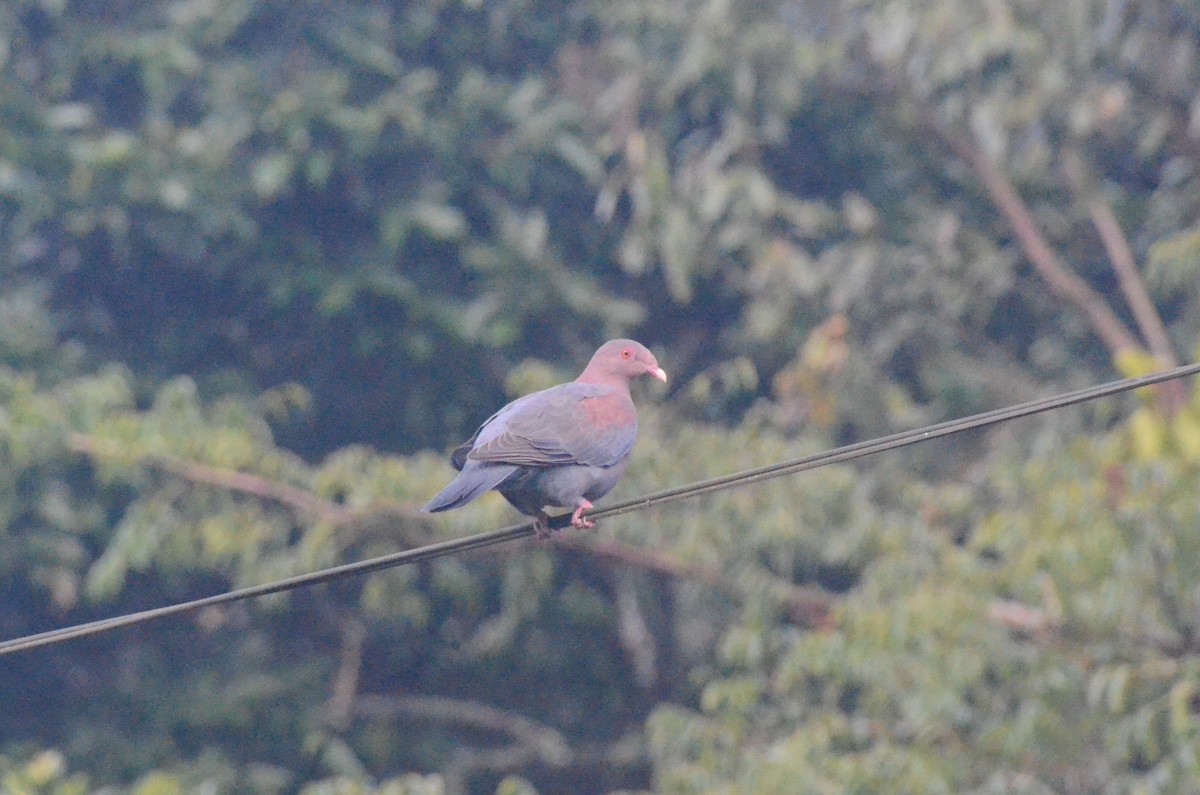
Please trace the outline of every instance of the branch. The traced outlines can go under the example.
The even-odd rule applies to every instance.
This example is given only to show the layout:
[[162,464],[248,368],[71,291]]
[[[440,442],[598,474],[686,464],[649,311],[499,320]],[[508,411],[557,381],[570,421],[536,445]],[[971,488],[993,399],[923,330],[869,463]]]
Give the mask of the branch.
[[343,633],[339,659],[339,664],[334,680],[332,692],[327,708],[329,722],[337,728],[344,729],[348,726],[353,710],[361,672],[363,648],[367,633],[366,628],[362,622],[356,619],[346,619],[343,624]]
[[[590,743],[580,746],[573,754],[570,767],[578,769],[592,766],[608,773],[615,768],[628,768],[646,763],[646,740],[641,734],[627,734],[613,743]],[[508,748],[481,751],[476,749],[458,748],[456,754],[458,766],[468,769],[481,769],[491,771],[512,771],[545,760],[537,758],[531,751],[520,746],[512,746]],[[569,765],[558,765],[563,769]]]
[[1040,608],[1029,606],[1015,600],[996,600],[989,606],[988,617],[1015,632],[1031,636],[1048,634],[1057,635],[1061,630],[1061,621],[1056,621],[1047,615],[1046,611]]
[[[376,505],[361,509],[348,508],[298,487],[243,471],[217,467],[162,454],[143,453],[135,457],[138,462],[161,469],[191,482],[210,485],[281,504],[302,517],[313,517],[340,527],[352,522],[369,524],[372,517],[381,513],[391,518],[393,510],[387,506]],[[613,541],[586,540],[559,534],[554,537],[559,545],[681,579],[693,579],[727,590],[735,590],[726,573],[719,569],[686,562],[666,552],[643,549]],[[832,625],[831,610],[837,599],[821,589],[796,585],[775,577],[771,584],[779,599],[788,607],[791,618],[799,625],[827,628]],[[96,459],[128,458],[128,453],[115,442],[76,432],[68,437],[68,448]]]
[[1112,208],[1097,191],[1089,189],[1090,181],[1082,158],[1077,151],[1068,151],[1064,157],[1064,172],[1069,185],[1079,198],[1087,203],[1092,222],[1103,244],[1124,295],[1140,331],[1151,351],[1165,368],[1175,367],[1179,364],[1164,324],[1145,287],[1131,247]]
[[613,584],[617,617],[618,638],[627,653],[637,684],[644,690],[650,689],[658,678],[658,653],[654,635],[650,628],[638,598],[632,569],[620,566],[613,571]]
[[[216,467],[163,454],[143,453],[137,457],[142,462],[159,468],[190,481],[212,485],[285,505],[300,514],[313,516],[320,520],[339,525],[346,523],[355,515],[353,511],[301,488],[243,471]],[[84,434],[75,433],[68,436],[68,448],[96,459],[127,457],[127,453],[115,443]]]
[[1118,277],[1119,283],[1141,332],[1148,343],[1151,351],[1158,358],[1163,368],[1171,368],[1179,365],[1166,329],[1143,283],[1130,246],[1111,207],[1099,196],[1089,202],[1090,215]]
[[[559,768],[572,764],[574,755],[564,736],[555,729],[518,714],[498,709],[480,702],[435,696],[404,695],[395,697],[377,696],[363,696],[358,699],[354,710],[357,715],[368,717],[388,717],[399,714],[442,723],[456,724],[472,729],[508,736],[546,765]],[[518,750],[517,758],[524,756],[519,749],[511,749],[507,753]]]
[[[677,578],[697,580],[711,586],[725,590],[735,590],[727,572],[720,569],[687,562],[669,553],[637,547],[619,542],[565,536],[560,534],[553,537],[558,545]],[[818,587],[797,585],[774,577],[769,583],[778,598],[788,607],[790,616],[798,625],[827,629],[833,626],[832,609],[838,600],[835,596]]]
[[610,743],[586,743],[573,750],[559,731],[515,713],[500,710],[480,702],[433,696],[365,696],[359,698],[355,713],[369,717],[390,717],[398,714],[510,736],[515,742],[500,747],[477,748],[460,745],[454,749],[451,762],[442,769],[445,790],[450,795],[464,795],[470,791],[468,783],[477,771],[498,772],[513,772],[536,765],[558,770],[572,768],[580,772],[573,774],[581,779],[587,775],[582,769],[595,768],[604,773],[646,764],[646,738],[640,733],[629,733]]
[[[1112,208],[1098,192],[1090,190],[1082,158],[1076,152],[1068,152],[1064,158],[1064,172],[1073,191],[1087,204],[1091,221],[1099,236],[1142,337],[1147,341],[1151,352],[1163,368],[1175,367],[1179,364],[1165,326],[1147,291],[1131,247]],[[1187,391],[1181,382],[1170,382],[1157,388],[1166,412],[1171,415],[1187,404]]]
[[[1103,199],[1096,197],[1088,204],[1091,217],[1119,280],[1120,285],[1143,337],[1147,340],[1151,351],[1163,368],[1177,367],[1179,363],[1162,320],[1147,292],[1128,242],[1112,209]],[[1188,403],[1187,392],[1182,381],[1172,381],[1159,385],[1158,390],[1163,400],[1163,406],[1168,414],[1174,414]]]
[[[1027,257],[1055,294],[1071,303],[1087,317],[1093,329],[1105,344],[1113,357],[1126,352],[1142,350],[1141,346],[1105,301],[1104,297],[1095,291],[1058,258],[1043,235],[1027,206],[1003,171],[980,149],[943,126],[931,121],[932,130],[962,159],[975,171],[996,206],[1009,222]],[[934,118],[930,112],[925,118]]]

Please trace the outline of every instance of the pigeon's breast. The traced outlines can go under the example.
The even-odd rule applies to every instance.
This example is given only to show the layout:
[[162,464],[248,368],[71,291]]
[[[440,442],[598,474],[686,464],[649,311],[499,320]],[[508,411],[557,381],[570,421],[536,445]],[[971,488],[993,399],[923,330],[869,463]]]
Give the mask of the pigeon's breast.
[[617,433],[637,433],[637,417],[634,405],[629,396],[616,393],[586,399],[582,402],[584,411],[588,421],[593,427],[600,429],[609,429]]

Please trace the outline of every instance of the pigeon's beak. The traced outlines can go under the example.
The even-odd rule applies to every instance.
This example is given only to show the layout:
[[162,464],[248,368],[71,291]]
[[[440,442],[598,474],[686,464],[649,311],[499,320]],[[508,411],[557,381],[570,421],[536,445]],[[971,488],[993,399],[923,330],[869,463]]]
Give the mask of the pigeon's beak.
[[664,383],[667,383],[667,374],[660,367],[652,366],[647,369],[648,373]]

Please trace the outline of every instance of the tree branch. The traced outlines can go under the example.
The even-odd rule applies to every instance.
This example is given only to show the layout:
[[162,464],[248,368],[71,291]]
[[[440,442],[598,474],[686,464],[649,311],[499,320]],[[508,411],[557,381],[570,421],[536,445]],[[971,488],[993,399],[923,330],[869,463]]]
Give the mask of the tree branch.
[[658,652],[656,642],[638,598],[634,573],[630,567],[619,567],[612,574],[617,619],[618,639],[626,652],[637,683],[643,690],[649,690],[658,679]]
[[[215,486],[280,504],[292,510],[300,517],[311,517],[339,526],[354,522],[368,522],[373,515],[382,511],[391,515],[389,506],[373,506],[363,509],[348,508],[298,487],[239,470],[223,468],[160,454],[142,453],[136,457],[139,463],[160,468],[187,481]],[[663,551],[644,549],[614,541],[602,541],[558,534],[555,543],[575,550],[681,579],[693,579],[728,591],[734,588],[727,574],[719,569],[690,563]],[[801,625],[826,628],[832,625],[832,607],[838,600],[820,588],[801,586],[774,577],[769,584],[787,607],[792,620]],[[96,459],[128,457],[128,453],[114,443],[85,434],[75,433],[68,437],[68,448]]]
[[352,618],[344,620],[342,625],[343,633],[338,666],[334,679],[331,697],[327,706],[328,721],[337,728],[346,729],[353,712],[361,671],[363,646],[367,635],[366,628],[362,621]]
[[[1054,293],[1072,304],[1087,317],[1094,332],[1100,337],[1113,357],[1126,352],[1142,350],[1141,346],[1102,297],[1058,258],[1043,235],[1027,206],[1003,171],[979,148],[942,125],[930,121],[933,131],[963,160],[974,170],[994,203],[1011,226],[1027,257]],[[930,112],[925,118],[934,118]]]
[[518,714],[498,709],[479,702],[434,696],[363,696],[358,699],[355,714],[367,717],[391,717],[397,714],[509,736],[515,741],[511,744],[487,748],[459,746],[454,750],[451,761],[442,771],[446,792],[450,795],[465,795],[469,790],[468,783],[474,771],[509,772],[538,765],[554,769],[595,767],[606,771],[644,765],[646,760],[646,739],[639,733],[629,733],[609,743],[587,743],[573,749],[557,730]]
[[[1112,209],[1103,199],[1096,197],[1089,202],[1089,211],[1094,225],[1104,245],[1111,263],[1118,276],[1119,283],[1141,332],[1162,368],[1176,367],[1179,363],[1162,320],[1147,292],[1128,242]],[[1182,381],[1171,381],[1158,386],[1157,390],[1162,397],[1166,411],[1173,414],[1184,407],[1188,400],[1187,392]]]
[[[154,466],[190,481],[212,485],[285,505],[298,513],[339,525],[352,519],[355,512],[301,488],[243,471],[217,467],[162,454],[144,453],[137,456],[141,462]],[[67,442],[70,449],[97,459],[126,457],[126,453],[113,443],[90,435],[75,433],[69,436]]]
[[1179,363],[1164,324],[1147,292],[1134,258],[1131,248],[1111,207],[1101,197],[1095,197],[1088,203],[1092,221],[1104,245],[1114,269],[1118,275],[1119,283],[1141,332],[1148,343],[1151,351],[1160,361],[1164,368],[1176,367]]
[[[1166,368],[1178,366],[1179,362],[1164,324],[1147,291],[1131,247],[1111,206],[1097,191],[1089,188],[1090,181],[1082,158],[1076,151],[1068,151],[1064,157],[1064,172],[1069,185],[1079,198],[1087,204],[1092,223],[1098,234],[1141,335],[1162,367]],[[1169,382],[1156,388],[1165,410],[1172,415],[1187,403],[1187,392],[1182,382]]]
[[[720,569],[687,562],[669,553],[632,546],[620,542],[559,535],[553,536],[558,545],[647,570],[663,573],[679,579],[692,579],[727,591],[734,589],[727,572]],[[832,608],[838,601],[837,597],[818,587],[797,585],[775,577],[769,583],[777,596],[788,608],[791,619],[800,625],[818,628],[830,628],[833,624]]]
[[393,697],[381,696],[360,696],[355,706],[354,713],[366,717],[388,717],[400,714],[441,723],[455,724],[477,730],[508,736],[549,767],[565,767],[573,761],[574,755],[564,736],[555,729],[516,713],[498,709],[477,701],[455,699],[437,696],[402,695]]

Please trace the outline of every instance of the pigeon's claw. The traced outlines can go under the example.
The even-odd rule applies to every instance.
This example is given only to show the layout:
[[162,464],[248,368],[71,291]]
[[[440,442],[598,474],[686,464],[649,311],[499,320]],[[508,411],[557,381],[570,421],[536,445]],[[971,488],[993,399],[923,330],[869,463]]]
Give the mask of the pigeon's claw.
[[583,511],[592,509],[593,505],[589,500],[583,499],[573,512],[571,519],[571,525],[576,528],[581,529],[590,529],[596,526],[595,522],[583,516]]
[[535,536],[538,540],[544,541],[550,538],[553,532],[549,524],[550,517],[545,512],[539,511],[535,517],[534,522],[534,528]]

